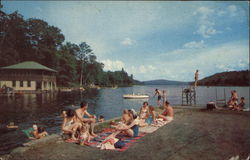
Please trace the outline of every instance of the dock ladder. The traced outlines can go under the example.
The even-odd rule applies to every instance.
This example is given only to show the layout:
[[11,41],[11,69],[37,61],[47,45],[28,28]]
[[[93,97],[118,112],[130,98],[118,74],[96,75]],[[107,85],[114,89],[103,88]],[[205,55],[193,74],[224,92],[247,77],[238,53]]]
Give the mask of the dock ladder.
[[183,89],[182,87],[182,106],[191,106],[192,104],[196,105],[196,91],[194,86],[193,88],[189,88]]
[[219,106],[225,106],[226,104],[226,94],[225,89],[224,87],[224,92],[223,97],[224,95],[223,99],[218,99],[217,87],[216,90],[216,105]]

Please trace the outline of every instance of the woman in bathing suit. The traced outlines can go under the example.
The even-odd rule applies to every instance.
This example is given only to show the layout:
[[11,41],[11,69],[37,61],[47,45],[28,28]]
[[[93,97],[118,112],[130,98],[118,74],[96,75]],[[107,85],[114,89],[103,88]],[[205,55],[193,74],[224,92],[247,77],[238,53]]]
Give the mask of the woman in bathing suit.
[[148,102],[144,102],[143,105],[140,110],[140,114],[139,115],[140,119],[146,119],[148,117],[149,113],[149,111]]
[[66,112],[67,111],[63,111],[63,116],[64,118],[62,126],[62,131],[66,132],[64,133],[69,133],[71,134],[71,138],[74,139],[76,139],[75,134],[78,128],[79,129],[81,128],[81,124],[80,123],[76,121],[75,112],[73,110],[69,110]]
[[123,131],[129,136],[133,137],[137,137],[139,133],[139,125],[140,121],[134,109],[130,109],[132,110],[128,110],[129,114],[130,118],[131,116],[131,121],[129,125],[122,124],[117,126],[116,129],[119,131]]

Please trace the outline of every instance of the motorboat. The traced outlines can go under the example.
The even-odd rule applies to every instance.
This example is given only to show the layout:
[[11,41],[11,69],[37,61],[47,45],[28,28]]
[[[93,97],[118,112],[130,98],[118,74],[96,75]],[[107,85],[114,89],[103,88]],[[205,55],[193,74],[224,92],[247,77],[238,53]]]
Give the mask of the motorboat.
[[128,99],[144,99],[149,98],[149,96],[145,94],[136,94],[132,93],[134,94],[125,94],[124,93],[123,98]]

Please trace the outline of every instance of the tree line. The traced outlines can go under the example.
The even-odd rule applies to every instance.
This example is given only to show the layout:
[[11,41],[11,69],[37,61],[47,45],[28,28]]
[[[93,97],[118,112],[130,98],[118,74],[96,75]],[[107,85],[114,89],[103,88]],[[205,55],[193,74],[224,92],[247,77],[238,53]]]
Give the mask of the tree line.
[[137,82],[133,80],[133,75],[129,75],[123,68],[121,71],[110,72],[112,71],[104,72],[104,64],[97,61],[97,58],[90,46],[85,42],[78,44],[69,42],[65,42],[65,38],[60,29],[54,26],[49,25],[46,21],[35,18],[24,19],[22,15],[16,11],[12,13],[8,14],[2,11],[0,11],[0,67],[6,66],[26,61],[35,61],[41,64],[54,69],[57,70],[57,82],[58,86],[74,86],[78,85],[83,86],[87,86],[92,84],[102,86],[127,86]]

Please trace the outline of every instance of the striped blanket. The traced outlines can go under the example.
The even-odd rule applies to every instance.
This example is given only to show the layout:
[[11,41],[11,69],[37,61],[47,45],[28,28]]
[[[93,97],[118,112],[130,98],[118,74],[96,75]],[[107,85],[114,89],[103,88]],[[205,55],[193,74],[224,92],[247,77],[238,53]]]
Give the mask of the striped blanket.
[[[116,136],[116,138],[117,138],[125,144],[122,148],[118,148],[114,150],[119,151],[124,151],[126,150],[134,143],[139,139],[146,135],[146,133],[139,133],[139,136],[135,137],[130,137],[122,133],[121,133]],[[107,128],[102,131],[102,132],[97,134],[97,137],[94,138],[88,142],[85,141],[84,144],[88,146],[95,147],[96,147],[106,139],[104,138],[106,138],[114,132],[115,130],[111,128]],[[70,139],[65,141],[65,142],[74,143],[80,144],[80,140],[73,140]]]

